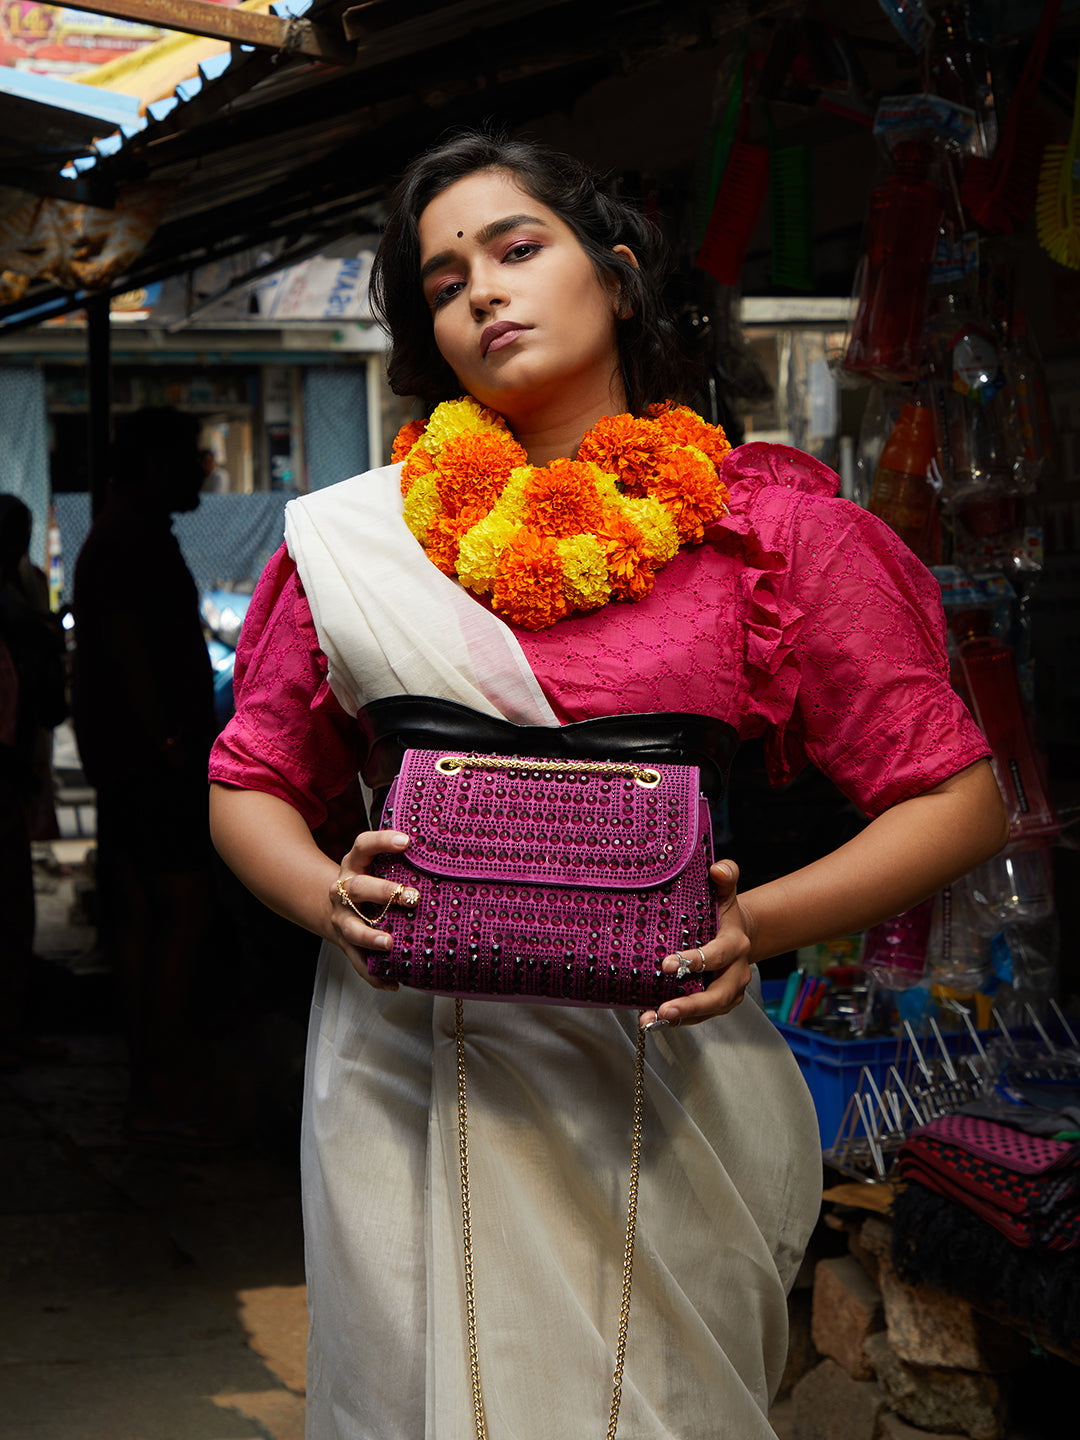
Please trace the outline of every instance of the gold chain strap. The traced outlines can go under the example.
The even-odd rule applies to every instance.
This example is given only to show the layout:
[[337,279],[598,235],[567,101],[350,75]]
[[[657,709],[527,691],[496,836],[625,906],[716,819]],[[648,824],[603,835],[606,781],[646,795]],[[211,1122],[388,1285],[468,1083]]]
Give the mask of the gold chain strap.
[[[469,1359],[475,1427],[477,1440],[488,1440],[481,1384],[475,1321],[467,1128],[466,1069],[462,999],[455,999],[455,1035],[458,1087],[460,1180],[462,1203],[462,1231]],[[629,1325],[639,1173],[643,1128],[645,1074],[644,1057],[646,1032],[639,1026],[636,1045],[631,1164],[623,1265],[623,1281],[610,1414],[606,1440],[615,1440],[622,1393],[622,1382]]]
[[440,757],[435,766],[436,772],[452,775],[463,769],[506,771],[513,770],[540,771],[546,773],[583,773],[604,777],[632,777],[642,788],[657,788],[662,778],[659,770],[630,763],[599,761],[580,761],[524,760],[519,758],[472,754],[465,756],[448,755]]

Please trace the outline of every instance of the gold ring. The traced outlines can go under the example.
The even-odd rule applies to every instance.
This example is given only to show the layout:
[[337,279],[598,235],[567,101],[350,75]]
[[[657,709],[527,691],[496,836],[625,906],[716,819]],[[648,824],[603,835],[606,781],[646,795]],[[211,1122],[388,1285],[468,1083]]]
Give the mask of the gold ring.
[[405,904],[416,904],[419,899],[419,893],[399,883],[381,912],[375,917],[368,917],[356,905],[348,894],[345,881],[340,878],[336,887],[343,904],[352,910],[362,922],[370,928],[376,928],[385,917],[394,904],[403,899]]

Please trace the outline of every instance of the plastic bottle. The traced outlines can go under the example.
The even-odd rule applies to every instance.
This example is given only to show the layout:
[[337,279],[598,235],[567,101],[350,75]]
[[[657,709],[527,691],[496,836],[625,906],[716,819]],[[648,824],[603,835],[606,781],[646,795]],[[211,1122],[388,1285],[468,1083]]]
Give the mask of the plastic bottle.
[[[1032,742],[1030,718],[1020,688],[1015,652],[1004,641],[985,633],[971,633],[971,628],[955,647],[963,694],[992,750],[991,763],[1009,815],[1011,844],[1050,838],[1059,832],[1059,820],[1045,788],[1042,762]],[[967,612],[972,617],[986,616],[986,611]],[[982,621],[975,617],[968,623],[981,627]]]
[[862,267],[857,308],[844,360],[844,370],[881,379],[913,380],[917,377],[921,355],[928,283],[943,207],[941,197],[928,172],[935,153],[928,143],[904,140],[894,147],[895,172],[871,192],[867,230],[867,249]]
[[1003,323],[1002,364],[1007,384],[1007,392],[1022,462],[1018,467],[1024,493],[1031,493],[1054,469],[1056,443],[1047,384],[1041,360],[1029,335],[1024,313],[1017,310],[1011,323]]
[[873,926],[865,934],[862,967],[887,988],[898,990],[907,989],[918,984],[924,973],[934,905],[934,896],[902,914]]
[[960,504],[987,494],[1017,492],[1013,466],[1019,450],[1009,422],[1007,397],[1002,394],[1006,383],[997,341],[973,297],[952,289],[940,298],[936,313],[927,328],[926,347],[930,373],[929,394],[932,404],[937,458],[944,496]]
[[979,990],[989,979],[992,973],[990,939],[980,934],[976,925],[970,893],[964,877],[936,897],[928,947],[927,973],[935,986],[944,986],[960,995],[971,994]]
[[923,84],[926,91],[972,111],[975,122],[968,148],[969,152],[983,158],[991,158],[996,147],[998,131],[989,58],[986,48],[971,41],[966,31],[961,7],[947,2],[932,7],[933,30],[923,54]]
[[921,560],[930,561],[930,541],[936,497],[926,477],[935,454],[934,428],[931,413],[926,407],[910,402],[904,407],[882,451],[874,479],[868,507],[871,512],[884,520]]
[[1049,845],[1045,842],[1010,847],[970,872],[972,896],[978,912],[978,924],[983,933],[993,935],[1004,926],[1012,924],[1029,925],[1048,919],[1054,912],[1053,872]]

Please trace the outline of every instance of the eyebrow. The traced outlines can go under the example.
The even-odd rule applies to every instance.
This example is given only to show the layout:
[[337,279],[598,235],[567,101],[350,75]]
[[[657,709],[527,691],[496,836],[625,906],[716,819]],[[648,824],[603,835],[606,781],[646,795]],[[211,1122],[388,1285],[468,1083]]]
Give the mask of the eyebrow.
[[[524,224],[534,224],[545,225],[545,221],[540,217],[527,214],[517,214],[491,222],[478,231],[475,238],[478,244],[483,246]],[[422,283],[433,273],[453,259],[453,251],[442,251],[429,259],[421,268],[420,277]]]

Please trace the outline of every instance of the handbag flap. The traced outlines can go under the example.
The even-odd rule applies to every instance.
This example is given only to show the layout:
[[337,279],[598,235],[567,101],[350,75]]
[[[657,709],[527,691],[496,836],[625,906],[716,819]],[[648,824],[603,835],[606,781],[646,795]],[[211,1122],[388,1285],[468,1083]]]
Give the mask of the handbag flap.
[[494,882],[618,889],[660,886],[674,879],[690,863],[708,818],[707,807],[700,803],[700,775],[696,766],[657,765],[539,760],[528,757],[463,756],[460,751],[409,749],[388,797],[383,822],[410,835],[409,864],[433,877]]

